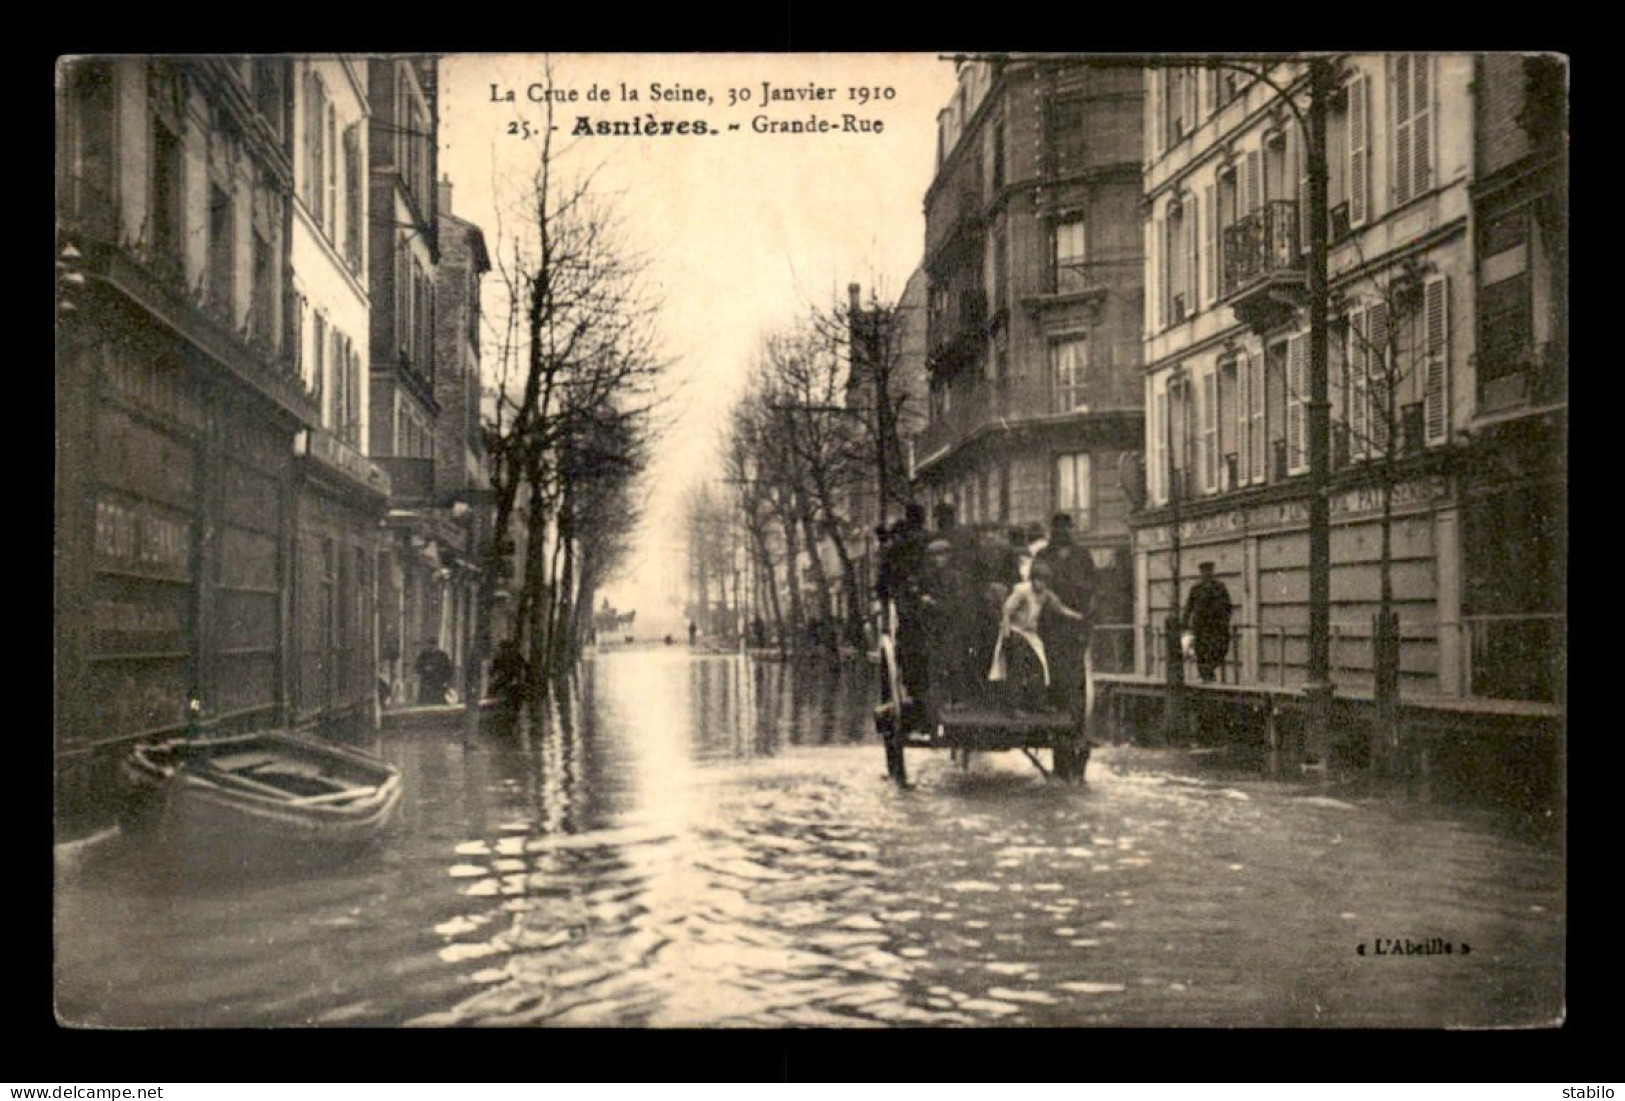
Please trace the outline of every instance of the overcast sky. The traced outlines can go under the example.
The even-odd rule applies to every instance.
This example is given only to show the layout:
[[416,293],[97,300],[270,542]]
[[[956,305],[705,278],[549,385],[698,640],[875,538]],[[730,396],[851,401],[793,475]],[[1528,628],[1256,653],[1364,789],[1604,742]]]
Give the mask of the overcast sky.
[[[555,105],[555,150],[565,171],[595,171],[594,188],[617,197],[627,239],[648,258],[649,283],[663,303],[658,326],[681,393],[675,425],[656,448],[648,514],[626,578],[606,593],[618,607],[638,609],[640,633],[682,629],[680,610],[661,606],[661,590],[681,574],[685,558],[676,508],[686,487],[717,475],[715,455],[721,424],[762,336],[793,320],[811,301],[827,303],[855,280],[895,298],[922,257],[924,229],[921,204],[934,167],[937,113],[954,93],[953,65],[930,54],[764,55],[728,54],[596,55],[554,55],[552,87],[575,90],[579,100]],[[454,184],[453,212],[483,227],[494,249],[498,207],[511,212],[540,155],[540,140],[522,137],[524,123],[540,124],[546,107],[527,98],[532,85],[548,85],[541,55],[451,55],[440,61],[441,170]],[[646,120],[651,113],[663,121],[703,120],[720,135],[569,137],[578,120]],[[753,118],[803,122],[815,114],[837,127],[828,134],[754,133]],[[706,90],[712,102],[653,102],[653,84],[683,92]],[[881,133],[847,133],[840,130],[846,114],[883,123]],[[798,97],[762,102],[764,82]],[[867,105],[851,97],[850,88],[893,89],[873,92]],[[593,84],[610,90],[610,101],[587,101]],[[729,106],[728,89],[749,90],[749,101]],[[516,97],[514,103],[492,101],[492,84]],[[637,103],[619,99],[622,82],[640,94]],[[817,89],[835,89],[834,99],[809,98]],[[498,292],[487,286],[488,306]]]

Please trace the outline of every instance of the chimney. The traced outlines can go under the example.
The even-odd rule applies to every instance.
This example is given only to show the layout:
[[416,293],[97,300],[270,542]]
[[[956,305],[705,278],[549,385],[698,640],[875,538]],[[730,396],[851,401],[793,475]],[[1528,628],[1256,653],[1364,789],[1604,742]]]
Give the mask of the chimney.
[[452,199],[453,185],[448,176],[444,174],[438,184],[437,203],[437,213],[441,216],[452,216]]
[[855,315],[860,309],[860,285],[856,283],[850,283],[848,287],[849,297],[849,304],[851,312]]

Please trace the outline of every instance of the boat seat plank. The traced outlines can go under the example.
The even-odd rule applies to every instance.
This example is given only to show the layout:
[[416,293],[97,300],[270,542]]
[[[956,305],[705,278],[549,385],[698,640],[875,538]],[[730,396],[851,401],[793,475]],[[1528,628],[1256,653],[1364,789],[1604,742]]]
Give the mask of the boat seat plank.
[[260,750],[211,757],[208,762],[215,768],[223,771],[234,772],[250,769],[278,760],[278,755]]
[[216,772],[212,775],[208,772],[202,772],[201,776],[222,780],[268,795],[284,800],[288,800],[291,793],[285,789],[258,781],[250,777],[231,772]]
[[293,804],[307,806],[327,804],[362,798],[376,794],[378,788],[374,786],[366,787],[349,787],[340,791],[296,798],[289,801]]

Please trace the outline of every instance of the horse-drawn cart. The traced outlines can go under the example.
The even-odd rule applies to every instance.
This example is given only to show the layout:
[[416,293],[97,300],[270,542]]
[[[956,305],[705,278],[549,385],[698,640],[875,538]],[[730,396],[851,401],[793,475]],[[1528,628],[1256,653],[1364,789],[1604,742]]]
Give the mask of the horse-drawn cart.
[[[879,637],[880,702],[874,711],[875,725],[885,744],[888,776],[900,785],[907,785],[906,749],[949,749],[955,760],[967,768],[972,753],[1020,750],[1047,778],[1083,782],[1091,747],[1084,730],[1086,707],[1080,698],[1076,708],[1019,709],[1003,696],[1000,684],[943,684],[943,678],[913,677],[928,682],[917,690],[905,682],[899,651],[895,609],[887,607]],[[1050,750],[1051,766],[1047,769],[1038,755],[1039,750]]]

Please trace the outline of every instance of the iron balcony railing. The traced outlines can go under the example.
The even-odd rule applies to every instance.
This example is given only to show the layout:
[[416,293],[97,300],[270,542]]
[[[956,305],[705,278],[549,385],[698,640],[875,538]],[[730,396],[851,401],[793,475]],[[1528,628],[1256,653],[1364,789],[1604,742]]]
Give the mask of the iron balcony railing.
[[1299,248],[1297,204],[1290,200],[1273,200],[1223,230],[1223,294],[1227,297],[1244,290],[1268,276],[1282,272],[1303,272],[1303,260]]
[[915,439],[916,461],[928,461],[944,448],[954,445],[989,425],[1037,420],[1060,414],[1083,411],[1059,405],[1058,391],[1049,378],[1023,376],[992,379],[973,374],[967,380],[963,375],[951,393],[949,411],[933,417]]

